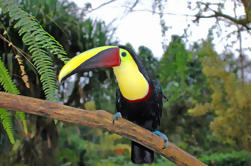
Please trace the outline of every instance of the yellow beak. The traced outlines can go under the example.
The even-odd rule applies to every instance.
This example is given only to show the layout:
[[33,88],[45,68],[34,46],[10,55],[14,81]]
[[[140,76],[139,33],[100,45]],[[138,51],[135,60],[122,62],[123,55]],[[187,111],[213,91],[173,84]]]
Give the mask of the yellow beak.
[[120,65],[119,47],[117,46],[104,46],[95,48],[92,49],[84,52],[72,58],[69,62],[64,65],[59,74],[58,78],[59,82],[60,82],[76,72],[94,68],[103,67],[112,67]]

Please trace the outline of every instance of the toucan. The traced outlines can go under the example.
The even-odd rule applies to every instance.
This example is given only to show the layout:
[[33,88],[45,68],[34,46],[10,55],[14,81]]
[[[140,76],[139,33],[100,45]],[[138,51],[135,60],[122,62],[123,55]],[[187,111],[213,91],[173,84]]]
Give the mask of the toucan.
[[[124,46],[103,46],[88,50],[72,58],[69,62],[64,65],[59,74],[58,78],[59,82],[65,79],[71,75],[78,72],[90,69],[104,67],[112,67],[114,73],[117,81],[118,86],[116,92],[116,106],[117,112],[113,118],[113,122],[122,116],[124,118],[142,127],[151,131],[165,139],[166,143],[165,147],[168,147],[168,139],[165,134],[162,133],[157,130],[160,125],[160,120],[162,113],[163,100],[164,96],[160,84],[157,80],[150,78],[142,62],[132,49]],[[131,148],[131,161],[137,164],[150,163],[154,162],[154,152],[151,150],[137,143],[132,141]]]

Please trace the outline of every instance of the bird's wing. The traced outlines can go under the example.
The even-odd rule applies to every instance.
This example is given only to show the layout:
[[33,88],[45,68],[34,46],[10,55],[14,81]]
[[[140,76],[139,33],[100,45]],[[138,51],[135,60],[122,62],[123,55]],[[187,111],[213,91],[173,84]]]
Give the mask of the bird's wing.
[[154,80],[152,81],[153,83],[153,91],[154,95],[152,95],[156,97],[154,97],[154,101],[156,104],[156,109],[155,107],[156,111],[158,120],[159,122],[162,115],[162,111],[163,103],[162,98],[163,100],[163,95],[162,91],[161,86],[158,80]]

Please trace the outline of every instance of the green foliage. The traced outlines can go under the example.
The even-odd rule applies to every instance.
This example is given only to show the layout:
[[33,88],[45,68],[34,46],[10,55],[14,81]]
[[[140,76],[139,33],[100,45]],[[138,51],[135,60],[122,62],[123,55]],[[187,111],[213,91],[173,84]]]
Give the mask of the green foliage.
[[3,87],[5,90],[6,91],[13,94],[20,94],[13,81],[12,81],[11,77],[8,72],[4,65],[4,64],[0,58],[0,74],[1,72],[0,79],[0,83]]
[[193,100],[199,98],[202,99],[208,96],[202,96],[202,92],[207,90],[207,85],[206,78],[201,71],[202,67],[200,60],[200,55],[197,54],[195,48],[193,51],[189,51],[186,49],[181,37],[177,36],[173,36],[171,41],[165,52],[163,57],[159,60],[159,79],[162,85],[164,92],[164,94],[168,97],[169,101],[168,100],[168,105],[172,105],[180,101],[185,100],[189,103],[195,102]]
[[[199,101],[201,102],[208,101],[209,97],[208,93],[208,84],[205,76],[202,72],[202,65],[200,61],[201,55],[197,54],[199,48],[195,47],[190,51],[186,49],[184,44],[182,38],[177,36],[173,36],[171,41],[165,52],[163,57],[160,59],[158,71],[159,75],[159,79],[161,83],[165,95],[169,101],[164,103],[163,114],[161,121],[161,128],[167,133],[170,140],[174,141],[177,145],[193,154],[201,154],[206,148],[208,152],[214,149],[210,147],[210,143],[213,142],[210,136],[208,124],[212,118],[211,116],[197,117],[191,117],[187,112],[188,108],[192,108],[193,104]],[[199,144],[201,146],[195,146]]]
[[251,111],[251,84],[248,82],[244,82],[238,79],[234,73],[226,71],[226,65],[223,61],[219,59],[217,55],[209,45],[206,46],[208,47],[204,47],[204,52],[208,54],[203,60],[203,71],[208,78],[210,86],[214,93],[211,96],[212,100],[210,102],[202,103],[198,103],[193,109],[189,110],[190,114],[196,116],[203,115],[209,112],[213,112],[216,116],[212,122],[211,121],[210,127],[214,134],[221,142],[230,144],[238,149],[241,147],[247,150],[251,150],[250,137],[251,133],[250,126],[251,128],[251,123],[250,119],[251,115],[250,109]]
[[[3,63],[0,58],[0,85],[2,85],[6,92],[8,92],[14,94],[20,94],[20,93],[16,87]],[[3,125],[9,137],[10,141],[13,144],[15,142],[13,134],[13,126],[11,120],[11,114],[6,111],[8,110],[2,109],[1,108],[0,114],[2,122]],[[24,129],[25,134],[27,134],[27,129],[25,115],[23,112],[16,112],[17,116],[21,119]]]
[[14,144],[15,142],[14,136],[13,133],[13,127],[11,117],[10,111],[9,113],[7,110],[0,108],[0,118],[2,122],[2,124],[8,136],[11,143]]
[[160,61],[160,68],[163,69],[160,74],[162,75],[161,80],[162,83],[166,85],[167,84],[174,81],[183,89],[186,87],[185,78],[186,80],[185,72],[186,72],[188,68],[189,57],[189,53],[190,52],[186,51],[185,46],[182,42],[181,38],[177,36],[173,36],[172,38],[172,42],[169,45],[164,55]]
[[[56,81],[56,77],[52,58],[49,54],[57,55],[65,64],[69,59],[64,55],[66,54],[61,45],[48,33],[40,26],[36,19],[23,10],[19,8],[18,4],[13,1],[9,1],[1,0],[2,11],[9,14],[11,23],[15,23],[14,28],[18,29],[19,34],[22,38],[24,44],[28,46],[28,50],[32,53],[32,59],[40,75],[40,79],[42,83],[44,92],[45,92],[47,99],[53,101],[57,100],[55,94],[57,88]],[[10,93],[16,94],[20,94],[4,66],[3,62],[0,59],[0,84],[2,84],[5,90]],[[12,143],[14,142],[12,122],[10,120],[10,114],[7,114],[6,110],[2,109],[1,111],[3,115],[1,117],[5,129]],[[16,112],[17,116],[21,119],[23,125],[25,134],[27,134],[27,129],[25,115],[23,112]]]
[[199,159],[203,162],[209,166],[242,166],[246,166],[251,165],[251,154],[245,151],[237,152],[238,151],[234,151],[231,153],[216,153],[209,156],[203,156]]
[[13,1],[2,0],[2,8],[4,13],[8,13],[10,17],[11,22],[15,23],[14,28],[18,29],[19,34],[22,38],[24,44],[28,46],[28,50],[32,53],[32,59],[40,75],[40,79],[42,83],[44,91],[48,100],[53,101],[57,100],[55,96],[56,91],[57,87],[56,82],[56,76],[53,65],[53,60],[50,54],[57,55],[63,62],[67,62],[68,58],[64,56],[66,54],[61,45],[48,33],[44,30],[35,18],[20,8],[19,8],[18,4]]
[[[66,125],[65,123],[64,128],[60,128],[60,132],[59,143],[60,145],[59,152],[57,155],[58,164],[65,164],[67,163],[75,165],[79,162],[82,162],[88,165],[94,165],[92,166],[100,165],[100,163],[108,163],[113,164],[113,162],[110,162],[110,158],[116,161],[116,166],[118,163],[122,164],[126,161],[129,161],[130,145],[128,145],[128,141],[124,142],[124,140],[121,136],[102,131],[101,129],[90,129],[83,127],[79,128],[78,126],[72,125]],[[86,138],[87,138],[93,141],[87,141]]]
[[[86,156],[90,157],[91,158],[87,162],[88,165],[100,165],[100,161],[101,161],[107,164],[105,165],[114,164],[122,164],[125,162],[130,160],[130,153],[131,147],[129,141],[125,142],[123,138],[120,136],[116,134],[112,134],[107,132],[103,132],[103,131],[99,129],[95,129],[91,132],[97,139],[98,140],[93,142],[95,143],[89,143],[86,147]],[[112,159],[116,160],[116,162],[113,162]]]

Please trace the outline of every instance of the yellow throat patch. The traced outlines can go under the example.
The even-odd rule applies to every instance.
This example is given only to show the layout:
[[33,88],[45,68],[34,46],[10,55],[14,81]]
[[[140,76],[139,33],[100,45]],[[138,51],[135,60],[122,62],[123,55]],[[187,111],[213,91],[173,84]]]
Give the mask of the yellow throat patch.
[[139,70],[137,65],[133,58],[127,50],[120,48],[120,54],[121,64],[118,66],[113,68],[114,73],[118,82],[118,85],[121,92],[123,96],[124,97],[129,100],[138,100],[144,98],[148,93],[149,89],[149,85],[147,81],[143,75]]

